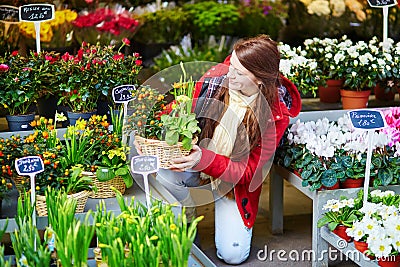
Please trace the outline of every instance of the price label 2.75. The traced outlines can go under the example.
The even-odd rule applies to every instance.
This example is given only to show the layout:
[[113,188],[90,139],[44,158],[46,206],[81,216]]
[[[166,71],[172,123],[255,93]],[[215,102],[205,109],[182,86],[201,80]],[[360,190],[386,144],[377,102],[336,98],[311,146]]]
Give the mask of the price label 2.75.
[[44,168],[44,165],[42,159],[38,156],[28,156],[18,159],[16,159],[15,164],[17,173],[20,175],[31,175],[43,172]]

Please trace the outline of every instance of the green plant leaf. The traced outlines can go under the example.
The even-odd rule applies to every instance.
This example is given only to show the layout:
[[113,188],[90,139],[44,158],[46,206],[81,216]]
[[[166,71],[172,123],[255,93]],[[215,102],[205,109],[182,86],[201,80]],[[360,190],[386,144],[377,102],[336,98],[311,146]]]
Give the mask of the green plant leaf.
[[110,168],[99,167],[96,171],[96,176],[99,181],[103,182],[108,181],[112,179],[116,176],[113,170]]

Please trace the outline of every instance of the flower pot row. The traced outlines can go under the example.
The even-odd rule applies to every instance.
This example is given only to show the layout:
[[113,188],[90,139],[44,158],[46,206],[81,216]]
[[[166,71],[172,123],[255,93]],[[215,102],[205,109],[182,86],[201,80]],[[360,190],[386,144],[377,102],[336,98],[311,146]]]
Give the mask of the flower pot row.
[[368,192],[367,196],[364,196],[363,190],[359,190],[352,199],[342,195],[334,199],[328,199],[322,208],[324,212],[319,219],[317,223],[318,227],[326,226],[336,235],[347,242],[354,242],[355,248],[371,260],[375,260],[379,266],[400,266],[400,250],[398,244],[400,224],[400,219],[399,215],[400,209],[400,195],[394,191],[390,190],[380,190],[376,189]]

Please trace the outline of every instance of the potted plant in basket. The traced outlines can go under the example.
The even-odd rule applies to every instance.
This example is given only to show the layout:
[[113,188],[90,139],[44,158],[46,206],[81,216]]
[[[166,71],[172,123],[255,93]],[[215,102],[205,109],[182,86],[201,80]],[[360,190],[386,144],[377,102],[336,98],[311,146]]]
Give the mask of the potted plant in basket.
[[[194,83],[191,78],[188,80],[182,63],[183,76],[180,81],[173,84],[173,88],[169,93],[172,98],[172,102],[165,106],[164,101],[164,96],[157,95],[151,88],[147,91],[145,87],[143,92],[147,92],[138,96],[137,101],[131,101],[133,109],[137,111],[132,114],[128,119],[128,125],[127,129],[135,131],[135,139],[140,146],[143,154],[148,155],[155,155],[159,156],[160,166],[166,168],[169,164],[169,159],[189,154],[193,144],[196,140],[196,134],[200,132],[195,114],[191,112],[192,107]],[[141,101],[153,102],[153,104],[145,104]]]
[[115,197],[115,191],[111,189],[113,188],[124,194],[125,190],[133,185],[133,178],[127,163],[127,155],[129,150],[122,142],[121,130],[122,126],[123,112],[120,111],[119,115],[112,115],[112,132],[106,115],[100,116],[101,115],[92,116],[87,123],[87,128],[95,132],[95,134],[101,136],[101,139],[93,150],[100,151],[94,162],[90,172],[85,172],[85,174],[90,175],[97,190],[96,192],[92,192],[90,196],[92,198],[104,198]]

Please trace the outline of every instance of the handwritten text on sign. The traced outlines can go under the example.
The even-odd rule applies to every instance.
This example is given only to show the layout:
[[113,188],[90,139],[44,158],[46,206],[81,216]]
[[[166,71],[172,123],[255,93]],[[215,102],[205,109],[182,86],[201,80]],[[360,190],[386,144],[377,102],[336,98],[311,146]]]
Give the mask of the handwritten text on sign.
[[27,157],[21,158],[16,160],[16,169],[18,174],[21,175],[26,175],[39,173],[43,171],[44,167],[43,162],[41,158],[37,156],[29,156]]
[[395,0],[368,0],[368,2],[371,7],[380,8],[384,7],[388,7],[392,6],[397,5],[397,1]]
[[132,172],[137,173],[153,173],[158,171],[158,158],[155,156],[136,156],[132,158],[131,162],[131,166]]
[[19,10],[17,7],[2,5],[0,5],[0,21],[4,22],[13,23],[19,22]]
[[137,88],[133,85],[122,85],[114,88],[113,87],[112,96],[115,103],[123,103],[128,102],[133,99],[133,94],[132,94],[136,89]]
[[386,127],[386,122],[383,117],[381,111],[375,110],[365,109],[361,109],[363,110],[358,110],[350,111],[349,114],[352,123],[355,128],[370,130],[375,129],[380,129]]
[[25,5],[20,7],[19,8],[20,21],[37,22],[50,20],[54,19],[55,12],[54,9],[54,5],[48,4],[33,4],[29,5]]

